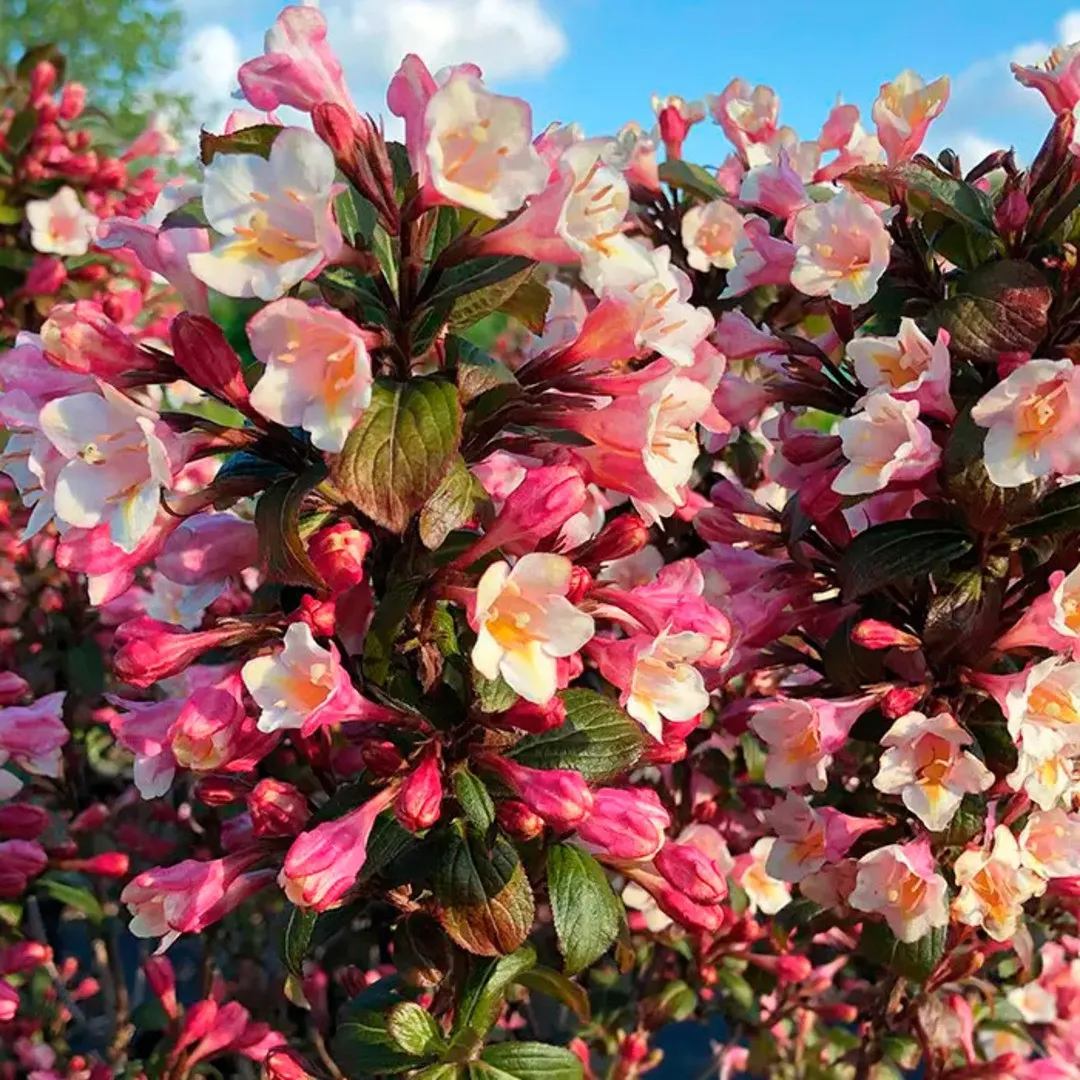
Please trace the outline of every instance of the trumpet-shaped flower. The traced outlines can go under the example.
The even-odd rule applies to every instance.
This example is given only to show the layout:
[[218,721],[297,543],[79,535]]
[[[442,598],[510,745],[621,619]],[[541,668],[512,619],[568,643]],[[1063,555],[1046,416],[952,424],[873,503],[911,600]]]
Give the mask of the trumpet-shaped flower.
[[905,68],[892,82],[883,84],[872,108],[872,117],[876,125],[878,138],[890,165],[910,158],[922,144],[930,124],[943,110],[948,100],[950,86],[948,77],[943,76],[928,84],[914,71]]
[[743,78],[734,78],[720,95],[707,95],[706,103],[715,122],[719,124],[730,141],[743,155],[751,144],[771,141],[777,130],[780,102],[778,95],[769,86],[761,85],[753,87]]
[[849,898],[850,905],[858,910],[882,914],[896,938],[905,943],[915,942],[934,929],[948,925],[947,884],[944,878],[936,872],[928,841],[924,839],[903,845],[893,844],[871,852],[859,860],[855,887]]
[[568,559],[554,554],[530,553],[519,559],[512,569],[506,561],[489,565],[477,587],[475,621],[478,637],[472,652],[472,665],[489,680],[501,675],[509,686],[527,700],[540,705],[549,700],[557,690],[557,660],[577,653],[594,634],[593,618],[576,609],[567,598],[573,567]]
[[885,748],[873,786],[887,794],[899,794],[905,806],[931,831],[941,831],[949,825],[965,794],[985,791],[993,782],[993,775],[979,759],[962,748],[973,743],[973,737],[963,730],[952,715],[944,713],[929,717],[919,712],[911,712],[899,718],[881,740]]
[[340,452],[349,432],[371,400],[372,376],[369,349],[375,339],[339,312],[290,297],[279,299],[254,315],[247,326],[253,353],[267,366],[251,393],[251,405],[268,418],[289,427],[299,426],[311,434],[314,446],[329,452]]
[[67,526],[91,528],[108,521],[112,540],[125,552],[132,552],[154,525],[162,492],[169,489],[186,455],[185,446],[154,411],[139,405],[103,382],[98,393],[79,393],[49,401],[40,411],[41,430],[65,461],[56,476],[53,494],[56,517]]
[[1080,792],[1080,780],[1075,759],[1064,752],[1052,752],[1041,756],[1033,754],[1020,746],[1016,768],[1006,776],[1006,782],[1012,790],[1024,792],[1041,810],[1050,811],[1064,801],[1071,804],[1076,793]]
[[1018,746],[1040,760],[1064,750],[1074,753],[1080,750],[1080,663],[1063,661],[1060,657],[1052,656],[1013,675],[975,677],[973,681],[989,690],[999,702],[1006,717],[1009,733]]
[[783,881],[797,883],[826,865],[841,861],[861,834],[880,827],[878,821],[850,816],[829,807],[815,810],[801,795],[789,791],[786,798],[767,813],[768,822],[777,834],[766,864],[767,873]]
[[69,740],[69,732],[61,718],[66,692],[58,692],[42,697],[28,706],[10,706],[0,710],[0,766],[9,761],[33,774],[57,778],[61,772],[61,749]]
[[987,430],[984,452],[986,470],[992,482],[1002,487],[1015,487],[1046,475],[1073,473],[1080,463],[1080,370],[1069,360],[1034,359],[1018,367],[979,400],[971,411],[972,420]]
[[795,262],[791,272],[791,285],[809,296],[827,295],[836,301],[853,307],[867,302],[877,290],[877,283],[889,264],[891,240],[881,217],[873,206],[845,188],[827,202],[809,206],[799,211],[793,218],[792,240],[796,247]]
[[728,298],[742,295],[754,288],[763,285],[786,284],[790,282],[796,256],[796,247],[786,239],[772,236],[768,222],[755,215],[749,215],[743,220],[743,234],[737,241],[734,251],[735,266],[728,273],[726,285],[721,297]]
[[1003,824],[994,829],[992,845],[989,849],[969,849],[959,856],[954,866],[955,880],[961,891],[953,903],[953,912],[957,920],[967,925],[981,927],[995,941],[1007,941],[1015,935],[1024,902],[1045,892],[1046,882],[1022,863],[1021,850],[1012,832]]
[[273,300],[304,279],[314,275],[341,251],[342,238],[333,216],[335,165],[332,151],[311,132],[298,128],[286,128],[276,137],[268,159],[248,154],[217,154],[206,168],[202,201],[208,222],[222,237],[209,252],[194,252],[187,257],[192,271],[200,281],[229,296]]
[[1035,811],[1029,817],[1018,840],[1023,866],[1045,879],[1080,877],[1080,815],[1056,808],[1048,811]]
[[846,495],[869,494],[883,489],[893,482],[917,480],[933,471],[939,463],[941,452],[928,428],[919,419],[918,401],[901,401],[880,390],[865,397],[863,411],[843,419],[836,428],[842,442],[842,452],[847,462],[832,482],[833,491]]
[[768,868],[776,841],[773,837],[764,837],[755,842],[749,852],[736,858],[733,874],[734,881],[742,888],[748,898],[748,909],[753,914],[759,911],[766,915],[776,914],[790,903],[792,897],[789,885],[784,881],[772,875]]
[[1072,111],[1080,101],[1080,41],[1053,49],[1043,63],[1034,65],[1011,64],[1011,69],[1015,77],[1022,85],[1039,91],[1055,114]]
[[86,254],[95,235],[99,219],[82,205],[74,189],[69,186],[63,186],[48,200],[30,200],[25,207],[26,218],[31,228],[30,242],[35,251],[62,256],[78,256]]
[[720,198],[706,204],[693,207],[684,215],[682,223],[682,241],[687,253],[687,261],[692,268],[705,273],[711,268],[730,269],[736,265],[735,246],[743,236],[743,216],[727,201]]

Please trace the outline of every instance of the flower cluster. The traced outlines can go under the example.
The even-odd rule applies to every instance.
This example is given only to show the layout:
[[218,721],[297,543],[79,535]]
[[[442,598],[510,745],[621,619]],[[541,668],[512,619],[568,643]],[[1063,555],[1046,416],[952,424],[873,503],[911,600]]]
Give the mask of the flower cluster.
[[[1078,101],[1072,49],[1016,76],[1042,91],[1056,118],[1030,169],[1003,151],[975,164],[919,152],[949,88],[906,71],[881,87],[865,128],[855,105],[837,104],[813,140],[781,124],[778,95],[738,78],[704,104],[655,97],[656,129],[589,138],[573,124],[536,131],[528,104],[490,89],[472,63],[433,72],[410,54],[389,83],[386,108],[404,123],[400,144],[354,105],[317,8],[287,7],[237,77],[250,107],[201,139],[202,176],[97,227],[96,242],[144,276],[165,278],[185,304],[153,337],[90,300],[59,304],[0,361],[3,456],[41,573],[83,574],[87,590],[70,637],[109,645],[111,669],[76,695],[32,689],[11,670],[0,717],[0,888],[27,901],[0,961],[0,1037],[25,1067],[73,1077],[99,1065],[46,1050],[49,1025],[72,1022],[76,999],[40,919],[42,896],[71,905],[89,881],[91,937],[114,912],[101,875],[120,876],[128,933],[148,951],[137,986],[158,998],[147,1069],[174,1080],[214,1057],[249,1058],[274,1077],[503,1074],[635,1078],[661,1060],[655,1037],[671,1019],[724,1017],[719,1075],[867,1078],[919,1067],[936,1079],[1080,1076],[1073,1034],[1080,888],[1080,475]],[[106,1067],[136,1066],[126,980],[114,974]],[[688,133],[711,117],[733,148],[718,170],[683,159]],[[178,1006],[179,956],[199,951],[203,983]],[[28,222],[50,244],[85,225],[81,202],[72,224]],[[568,1007],[548,1024],[533,995]],[[310,116],[310,126],[281,123],[282,105]],[[28,972],[45,972],[47,1010]],[[112,790],[88,799],[83,776]]]

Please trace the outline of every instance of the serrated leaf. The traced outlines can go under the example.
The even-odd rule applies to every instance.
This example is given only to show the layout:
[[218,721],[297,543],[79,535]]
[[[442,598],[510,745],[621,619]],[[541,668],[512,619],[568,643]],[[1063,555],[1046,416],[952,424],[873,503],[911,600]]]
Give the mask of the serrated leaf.
[[659,179],[672,187],[686,192],[708,201],[727,197],[727,194],[714,176],[701,166],[680,159],[666,161],[659,166]]
[[508,367],[474,344],[462,337],[451,335],[447,340],[448,361],[454,366],[456,380],[462,402],[466,405],[488,391],[498,387],[510,387],[520,392],[520,387],[514,374]]
[[509,685],[501,675],[497,675],[495,679],[490,679],[473,669],[473,685],[476,706],[484,713],[499,713],[507,711],[518,701],[519,696]]
[[465,331],[495,311],[500,311],[514,296],[523,287],[530,281],[533,271],[532,267],[526,267],[518,272],[475,291],[470,292],[456,300],[449,315],[449,326],[452,331]]
[[412,517],[437,488],[452,465],[460,443],[462,415],[455,386],[439,378],[430,377],[403,383],[377,379],[369,406],[350,433],[335,466],[334,483],[355,506],[381,526],[400,535]]
[[379,325],[385,327],[389,325],[389,317],[378,288],[372,278],[359,272],[355,267],[341,266],[330,266],[323,270],[317,280],[325,299],[336,308],[350,314],[358,323]]
[[543,333],[552,298],[549,288],[537,278],[535,270],[496,310],[514,318],[526,329],[537,336]]
[[534,911],[533,894],[514,845],[504,836],[496,834],[489,849],[484,837],[472,827],[449,829],[435,873],[435,893],[438,904],[437,917],[452,939],[464,949],[478,955],[492,956],[512,952],[524,943],[532,926]]
[[583,1066],[579,1058],[567,1049],[538,1042],[504,1042],[487,1047],[473,1067],[482,1077],[506,1076],[524,1080],[583,1080]]
[[935,928],[914,943],[905,943],[898,940],[885,922],[868,922],[864,923],[858,949],[864,956],[886,968],[894,974],[918,983],[923,983],[935,969],[943,954],[947,935],[947,927]]
[[353,247],[364,247],[370,243],[378,221],[378,213],[370,202],[351,187],[338,195],[334,202],[334,216],[342,235]]
[[[355,1002],[338,1026],[331,1045],[333,1057],[348,1077],[382,1074],[396,1074],[408,1071],[424,1063],[424,1059],[401,1049],[389,1033],[387,1025],[387,1014],[372,1008],[355,1007]],[[429,1060],[436,1055],[427,1055]]]
[[507,988],[525,972],[536,965],[536,954],[532,946],[524,945],[508,955],[492,959],[474,960],[462,989],[455,1013],[452,1044],[456,1047],[480,1045],[501,1014]]
[[591,1007],[588,994],[584,987],[559,972],[547,967],[537,967],[518,976],[516,982],[535,992],[541,993],[563,1004],[572,1010],[581,1022],[587,1024],[591,1019]]
[[448,472],[421,510],[419,521],[420,539],[429,550],[435,550],[441,546],[449,534],[467,523],[474,516],[478,503],[488,498],[484,489],[459,455],[455,457]]
[[575,974],[585,969],[602,956],[618,937],[625,915],[621,902],[615,895],[603,869],[594,857],[575,845],[558,843],[549,847],[547,859],[547,885],[559,947],[568,974]]
[[421,302],[429,306],[448,302],[496,285],[530,270],[534,264],[530,260],[520,256],[503,256],[499,255],[476,258],[440,272],[426,283],[421,291]]
[[265,159],[269,158],[271,147],[283,128],[272,124],[259,124],[237,130],[227,135],[217,135],[202,129],[199,136],[200,159],[204,165],[209,165],[217,154],[251,154]]
[[481,833],[485,833],[495,821],[495,807],[486,785],[463,763],[454,768],[452,775],[455,795],[470,823]]
[[643,740],[641,729],[612,699],[590,690],[572,689],[559,694],[567,711],[566,721],[560,726],[539,734],[526,736],[509,752],[509,756],[529,767],[548,769],[574,769],[590,781],[604,781],[619,775],[635,764],[642,752]]
[[274,483],[261,495],[256,505],[255,516],[262,559],[267,568],[268,581],[301,586],[326,587],[321,575],[309,556],[300,534],[300,508],[305,497],[326,475],[325,466],[318,465],[297,476]]
[[421,1056],[438,1053],[445,1049],[445,1042],[441,1032],[433,1016],[418,1004],[410,1001],[405,1001],[393,1007],[387,1015],[387,1030],[396,1045],[405,1052],[415,1056]]
[[916,519],[884,523],[870,528],[855,537],[842,556],[839,571],[844,601],[853,599],[900,580],[924,574],[961,556],[972,549],[972,542],[965,530],[946,522]]

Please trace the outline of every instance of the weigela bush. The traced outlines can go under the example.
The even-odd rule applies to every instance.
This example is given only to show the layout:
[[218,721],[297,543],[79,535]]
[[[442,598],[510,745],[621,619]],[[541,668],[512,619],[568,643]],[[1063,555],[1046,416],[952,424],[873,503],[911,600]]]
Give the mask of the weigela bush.
[[[111,671],[75,745],[58,695],[28,703],[15,671],[0,726],[5,772],[3,890],[13,899],[2,1001],[13,1062],[43,1074],[184,1077],[207,1068],[288,1078],[407,1074],[432,1080],[491,1074],[632,1079],[660,1062],[656,1037],[671,1020],[712,1020],[721,1077],[1079,1077],[1080,665],[1078,287],[1080,46],[1015,73],[1052,106],[1053,128],[1029,169],[1003,151],[976,163],[919,151],[949,89],[907,71],[882,87],[865,129],[856,106],[837,104],[813,141],[781,125],[776,94],[737,78],[705,105],[655,98],[656,129],[588,139],[573,125],[535,132],[527,103],[491,91],[468,63],[436,74],[408,55],[388,87],[387,109],[404,123],[403,144],[354,107],[317,9],[284,10],[238,81],[252,108],[201,139],[201,183],[166,193],[146,219],[97,232],[184,298],[164,347],[82,309],[59,308],[66,344],[24,339],[4,367],[5,464],[38,528],[55,531],[58,566],[86,576],[88,602],[72,643],[112,637]],[[121,958],[79,1007],[61,937],[40,925],[43,894],[113,957],[124,920],[100,876],[112,855],[88,851],[112,831],[134,856],[119,898],[130,934],[156,947],[133,981]],[[709,115],[734,148],[717,171],[684,160],[686,135]],[[310,114],[311,128],[280,123],[282,105]]]

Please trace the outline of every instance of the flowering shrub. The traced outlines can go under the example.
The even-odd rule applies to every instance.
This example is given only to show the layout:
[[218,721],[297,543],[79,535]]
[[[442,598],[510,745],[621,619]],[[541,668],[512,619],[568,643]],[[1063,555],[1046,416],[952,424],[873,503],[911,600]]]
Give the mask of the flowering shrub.
[[[186,307],[168,323],[168,346],[82,305],[63,306],[3,359],[4,464],[63,571],[86,575],[87,599],[67,646],[112,637],[111,673],[79,697],[34,693],[11,665],[4,685],[0,887],[12,900],[0,985],[4,1045],[23,1069],[43,1074],[183,1076],[255,1061],[271,1076],[636,1076],[657,1065],[666,1023],[712,1020],[721,1077],[1078,1077],[1080,650],[1077,238],[1080,233],[1074,47],[1016,75],[1047,97],[1054,126],[1028,170],[1003,151],[975,164],[919,152],[949,88],[906,71],[880,90],[867,132],[854,105],[836,105],[812,142],[780,124],[776,94],[736,79],[704,106],[656,98],[657,130],[588,140],[574,125],[534,132],[528,104],[489,90],[472,64],[434,74],[408,55],[387,90],[405,142],[393,142],[353,105],[317,9],[290,7],[238,78],[251,107],[201,139],[202,183],[169,193],[147,220],[105,223],[98,240],[173,284]],[[58,901],[112,970],[80,983],[74,951],[42,922],[41,898]],[[716,172],[682,159],[686,134],[710,114],[734,148]],[[121,916],[100,875],[120,876],[128,934],[147,943],[136,979],[120,957]],[[485,328],[497,313],[516,327],[491,349]],[[276,120],[281,105],[310,114],[311,130]]]

